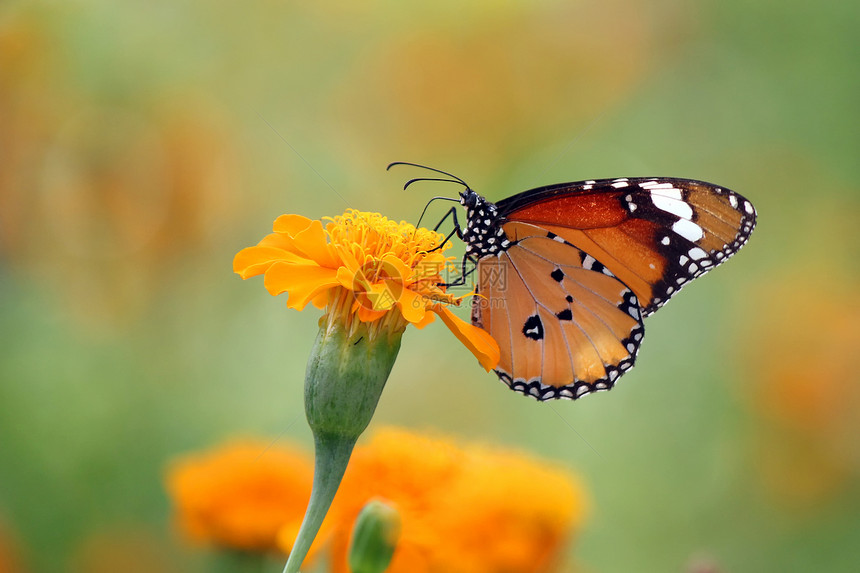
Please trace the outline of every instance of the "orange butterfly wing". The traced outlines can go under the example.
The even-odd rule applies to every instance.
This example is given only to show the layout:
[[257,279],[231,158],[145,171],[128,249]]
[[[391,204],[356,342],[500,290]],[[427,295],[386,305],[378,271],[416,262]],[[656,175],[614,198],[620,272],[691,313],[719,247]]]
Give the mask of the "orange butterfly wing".
[[503,227],[511,242],[530,233],[531,226],[537,226],[585,251],[595,261],[606,267],[637,295],[646,317],[661,306],[687,283],[726,260],[747,241],[755,225],[756,212],[751,203],[736,192],[699,181],[668,178],[623,178],[556,185],[530,190],[500,201],[496,204],[502,217],[508,221]]
[[593,391],[610,389],[621,374],[632,367],[644,333],[638,300],[633,292],[606,269],[593,270],[587,267],[588,255],[568,242],[547,236],[547,232],[535,226],[519,224],[517,242],[495,256],[483,256],[478,263],[477,296],[473,298],[472,322],[490,333],[500,345],[501,358],[496,370],[500,378],[513,389],[541,400],[557,398],[575,399]]

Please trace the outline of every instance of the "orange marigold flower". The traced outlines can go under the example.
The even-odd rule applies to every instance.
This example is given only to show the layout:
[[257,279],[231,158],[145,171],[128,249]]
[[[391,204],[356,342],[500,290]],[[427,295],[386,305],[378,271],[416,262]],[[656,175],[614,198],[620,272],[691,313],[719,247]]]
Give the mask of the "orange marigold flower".
[[767,493],[782,503],[814,506],[837,494],[860,475],[860,443],[856,438],[860,433],[860,386],[856,372],[857,350],[860,346],[860,305],[853,301],[859,284],[854,276],[840,272],[842,261],[832,260],[819,266],[807,264],[799,269],[777,275],[769,274],[766,283],[751,291],[749,306],[755,309],[756,320],[746,324],[742,349],[744,375],[736,388],[758,416],[755,432],[750,441],[754,458]]
[[488,333],[461,320],[445,306],[459,304],[460,299],[446,292],[441,274],[452,259],[443,253],[450,245],[442,245],[444,235],[403,222],[398,223],[378,214],[349,209],[343,215],[325,219],[327,223],[296,215],[281,215],[274,223],[273,231],[255,246],[241,250],[234,259],[234,271],[244,279],[263,274],[265,287],[273,295],[288,293],[287,306],[301,311],[308,303],[326,310],[327,319],[353,325],[355,321],[371,324],[370,336],[374,337],[380,332],[402,332],[410,323],[422,329],[438,315],[448,327],[477,358],[485,369],[490,370],[498,363],[499,347]]
[[566,544],[582,522],[585,511],[585,495],[577,480],[567,471],[518,452],[493,449],[477,445],[460,446],[447,439],[424,437],[400,430],[387,429],[380,432],[367,444],[356,449],[334,506],[340,515],[333,538],[332,570],[337,573],[347,573],[346,554],[352,523],[363,506],[372,498],[383,498],[399,510],[402,520],[402,532],[388,573],[537,573],[557,570]]
[[[124,523],[112,523],[105,527],[89,532],[75,550],[65,570],[75,572],[98,573],[114,573],[118,571],[125,573],[179,573],[184,569],[171,558],[168,544],[156,532],[146,529],[139,525],[131,525]],[[0,571],[11,573],[0,566]]]
[[299,528],[310,495],[313,471],[311,457],[302,450],[282,445],[269,446],[266,442],[250,440],[230,443],[207,452],[192,454],[177,460],[170,466],[166,480],[168,491],[174,502],[177,521],[181,529],[193,540],[235,550],[288,552]]

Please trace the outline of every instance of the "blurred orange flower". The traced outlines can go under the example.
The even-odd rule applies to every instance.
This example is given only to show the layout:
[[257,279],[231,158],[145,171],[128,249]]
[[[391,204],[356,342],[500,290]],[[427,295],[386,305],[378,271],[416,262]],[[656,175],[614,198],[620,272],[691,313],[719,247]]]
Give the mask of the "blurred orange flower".
[[[152,532],[137,526],[115,524],[109,529],[96,531],[87,536],[75,552],[66,570],[69,573],[111,573],[119,571],[126,573],[178,573],[181,568],[172,562],[169,548],[165,542]],[[0,571],[7,573],[1,566]]]
[[[583,488],[570,472],[519,452],[458,443],[450,439],[424,436],[390,427],[378,432],[368,443],[357,447],[333,507],[312,547],[311,559],[326,547],[333,573],[348,573],[347,553],[354,524],[361,509],[372,499],[382,499],[397,510],[402,521],[402,532],[388,573],[548,573],[562,570],[564,551],[583,521],[587,506]],[[310,457],[297,448],[280,445],[268,447],[262,440],[231,443],[204,453],[187,456],[172,463],[166,483],[174,502],[178,524],[191,539],[229,549],[262,552],[278,549],[288,553],[296,536],[310,492],[312,476]]]
[[558,136],[561,125],[578,130],[601,113],[637,92],[630,87],[648,72],[654,51],[653,38],[663,32],[648,19],[645,3],[627,0],[617,2],[586,5],[560,2],[522,3],[489,3],[485,6],[459,5],[453,14],[441,9],[435,22],[425,13],[420,25],[403,25],[391,37],[382,37],[372,48],[356,54],[356,62],[343,87],[332,92],[338,112],[333,128],[358,134],[364,147],[377,143],[387,149],[407,149],[419,155],[438,153],[440,148],[499,163],[499,156],[519,154]]
[[438,316],[489,372],[499,362],[499,346],[488,333],[458,318],[444,305],[459,304],[459,299],[446,292],[441,274],[452,258],[442,254],[451,244],[443,244],[444,235],[403,222],[398,223],[378,214],[349,209],[342,215],[327,219],[327,224],[298,215],[283,215],[274,222],[273,232],[262,239],[256,246],[243,249],[234,258],[233,269],[244,279],[263,274],[265,286],[272,296],[288,292],[287,307],[301,310],[309,303],[325,309],[329,320],[343,321],[349,331],[355,320],[374,324],[370,331],[371,339],[379,332],[402,332],[409,323],[421,329]]
[[27,570],[24,566],[17,537],[7,525],[4,521],[0,521],[0,573],[23,573]]
[[57,294],[66,300],[69,312],[85,324],[113,327],[147,307],[170,265],[186,261],[190,251],[211,248],[240,209],[249,207],[247,201],[239,202],[235,192],[239,175],[238,155],[226,113],[216,99],[196,89],[172,86],[169,93],[152,93],[144,89],[134,98],[112,105],[83,89],[79,77],[73,77],[63,38],[41,10],[28,10],[24,4],[4,13],[0,19],[0,181],[0,256],[21,270],[57,287]]
[[741,389],[761,416],[761,425],[757,437],[758,450],[756,456],[768,489],[786,501],[805,503],[813,502],[834,493],[849,476],[860,474],[860,448],[856,438],[860,433],[860,385],[856,367],[857,350],[860,346],[860,305],[856,301],[857,283],[837,272],[838,264],[828,269],[809,268],[777,278],[770,276],[768,282],[754,298],[758,319],[747,334],[746,367],[751,384]]
[[38,165],[47,143],[52,125],[64,112],[54,96],[57,88],[55,78],[59,67],[46,22],[33,15],[14,10],[4,11],[0,24],[0,117],[2,121],[0,132],[0,235],[0,256],[11,258],[27,248],[31,238],[28,229],[32,223],[35,183],[37,179]]
[[[180,527],[192,540],[231,549],[260,552],[278,550],[288,552],[298,530],[310,495],[313,471],[310,454],[294,447],[251,440],[226,444],[207,452],[189,455],[173,462],[167,476],[167,488],[175,506],[176,518]],[[312,551],[325,540],[321,534]]]
[[585,495],[577,480],[568,472],[518,452],[497,450],[475,445],[462,446],[449,439],[425,437],[401,430],[387,429],[377,433],[369,443],[356,449],[334,506],[342,517],[337,523],[332,546],[332,570],[337,573],[348,572],[346,556],[352,524],[362,507],[372,498],[384,498],[401,513],[402,533],[389,569],[389,573],[491,573],[514,572],[521,573],[557,571],[567,542],[583,521],[585,510]]

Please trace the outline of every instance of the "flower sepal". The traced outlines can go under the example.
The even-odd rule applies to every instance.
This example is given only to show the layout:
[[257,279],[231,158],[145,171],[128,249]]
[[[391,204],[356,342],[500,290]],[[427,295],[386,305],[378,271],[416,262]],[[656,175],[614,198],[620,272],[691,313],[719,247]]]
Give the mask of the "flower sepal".
[[402,332],[376,328],[375,324],[355,321],[348,325],[341,320],[324,320],[308,362],[305,381],[305,409],[308,422],[315,436],[335,437],[356,440],[369,424],[400,348]]

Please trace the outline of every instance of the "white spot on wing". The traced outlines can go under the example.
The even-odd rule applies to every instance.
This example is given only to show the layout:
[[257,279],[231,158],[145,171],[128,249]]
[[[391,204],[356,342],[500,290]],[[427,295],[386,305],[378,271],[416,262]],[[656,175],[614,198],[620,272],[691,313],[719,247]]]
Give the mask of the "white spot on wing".
[[640,187],[650,190],[659,189],[673,189],[674,187],[672,183],[668,182],[659,182],[655,180],[640,183]]
[[695,242],[703,238],[704,235],[701,227],[695,223],[686,219],[680,219],[672,225],[673,231],[691,242]]
[[652,191],[651,196],[652,202],[657,208],[682,218],[689,219],[693,216],[693,211],[690,205],[680,199],[680,190],[673,190],[677,191],[678,199],[668,197],[663,194]]
[[695,260],[699,260],[707,257],[706,252],[702,249],[698,247],[693,247],[695,248],[690,249],[688,253],[691,259]]
[[649,190],[652,196],[659,195],[668,198],[678,200],[682,200],[681,190],[673,187],[672,185],[668,183],[652,186]]
[[589,269],[593,269],[592,268],[596,262],[596,259],[587,254],[583,261],[583,268]]

